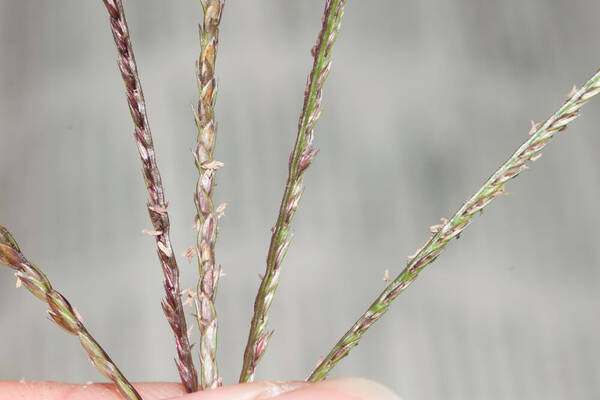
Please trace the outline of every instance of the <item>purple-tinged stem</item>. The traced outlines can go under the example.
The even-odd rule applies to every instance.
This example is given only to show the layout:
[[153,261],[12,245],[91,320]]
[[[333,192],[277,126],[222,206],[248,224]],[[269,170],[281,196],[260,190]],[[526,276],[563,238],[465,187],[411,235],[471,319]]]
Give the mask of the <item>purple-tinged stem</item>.
[[142,170],[149,196],[147,207],[154,230],[152,234],[155,238],[157,246],[157,251],[163,272],[164,278],[165,297],[162,302],[162,308],[175,336],[177,355],[175,361],[183,384],[188,392],[198,391],[198,380],[191,353],[191,349],[187,335],[187,325],[180,295],[179,272],[174,251],[172,247],[169,235],[170,224],[161,176],[157,165],[153,143],[146,110],[146,106],[139,78],[126,18],[121,0],[103,0],[109,14],[111,29],[118,52],[118,64],[126,89],[126,94],[130,111],[135,128],[134,135],[142,162]]

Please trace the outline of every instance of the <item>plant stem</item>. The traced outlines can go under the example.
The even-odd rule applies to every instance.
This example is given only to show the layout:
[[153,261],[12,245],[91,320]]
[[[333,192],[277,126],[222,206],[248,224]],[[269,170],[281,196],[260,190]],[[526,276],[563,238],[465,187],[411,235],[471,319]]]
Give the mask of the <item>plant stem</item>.
[[174,333],[177,351],[177,357],[175,361],[183,384],[188,392],[198,391],[198,380],[191,354],[191,349],[187,335],[187,326],[180,296],[179,271],[169,235],[170,224],[161,176],[157,165],[153,143],[146,110],[146,106],[140,82],[126,19],[121,0],[103,0],[109,14],[111,29],[118,52],[118,64],[126,89],[126,93],[130,111],[135,128],[134,136],[137,144],[142,163],[142,169],[149,196],[147,205],[149,214],[154,230],[152,234],[155,238],[158,250],[157,251],[164,277],[164,286],[166,295],[161,304],[166,317]]
[[357,345],[365,332],[371,326],[387,311],[392,301],[414,281],[421,270],[434,261],[452,238],[458,238],[463,230],[471,223],[471,218],[504,192],[504,184],[528,168],[527,161],[536,161],[541,155],[542,148],[547,145],[556,132],[564,130],[569,122],[579,116],[581,107],[590,99],[600,93],[600,70],[580,89],[571,94],[566,102],[548,119],[542,125],[535,125],[530,132],[531,137],[520,146],[510,157],[454,215],[450,220],[432,229],[435,233],[407,264],[398,276],[390,283],[352,327],[338,342],[324,359],[322,359],[306,380],[313,382],[323,379],[335,365]]
[[265,332],[268,322],[268,311],[278,284],[281,263],[290,244],[290,225],[300,200],[303,190],[303,174],[310,164],[318,150],[312,145],[313,137],[313,128],[321,113],[322,88],[331,66],[331,51],[340,28],[345,0],[327,0],[322,19],[322,27],[312,51],[314,61],[312,70],[308,77],[305,93],[303,109],[299,119],[298,131],[294,148],[290,157],[288,176],[276,224],[273,229],[267,259],[266,270],[254,303],[254,312],[244,356],[243,365],[239,381],[244,382],[253,381],[255,368],[265,351],[272,332]]
[[48,314],[55,323],[69,333],[78,337],[82,346],[87,353],[93,366],[108,379],[114,383],[123,397],[130,400],[141,400],[141,396],[121,372],[107,354],[86,329],[76,309],[72,307],[65,297],[53,288],[44,273],[26,259],[15,240],[5,227],[0,226],[0,262],[16,271],[18,283],[23,285],[34,295],[49,305]]
[[200,275],[197,287],[199,305],[196,317],[201,335],[200,342],[201,381],[202,389],[220,387],[223,381],[219,378],[216,356],[218,327],[215,304],[215,299],[221,267],[215,267],[215,245],[218,233],[218,217],[215,212],[212,197],[213,183],[216,171],[222,164],[213,159],[217,126],[214,115],[217,90],[217,84],[214,73],[218,42],[219,26],[225,1],[217,0],[201,0],[204,13],[204,21],[200,27],[201,53],[196,66],[196,72],[200,94],[200,98],[195,118],[198,131],[197,142],[194,152],[195,162],[199,175],[194,199],[197,212],[198,229],[196,245]]

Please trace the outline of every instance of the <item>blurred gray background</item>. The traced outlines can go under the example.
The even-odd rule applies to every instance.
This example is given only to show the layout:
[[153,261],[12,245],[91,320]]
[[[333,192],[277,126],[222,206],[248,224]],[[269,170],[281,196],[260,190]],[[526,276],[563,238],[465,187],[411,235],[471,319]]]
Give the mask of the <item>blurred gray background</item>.
[[[573,84],[582,84],[599,67],[600,3],[592,0],[416,1],[349,1],[335,50],[333,66],[324,94],[324,111],[314,136],[321,151],[306,176],[306,190],[294,223],[296,235],[281,273],[281,283],[270,314],[275,335],[257,373],[257,379],[302,379],[384,287],[384,269],[398,274],[411,254],[429,238],[428,227],[451,215],[527,136],[530,120],[544,120],[560,105]],[[131,380],[176,380],[173,339],[160,307],[161,275],[153,240],[139,231],[151,227],[145,209],[145,191],[106,13],[100,0],[21,1],[0,0],[0,222],[12,230],[25,252],[82,313],[89,328]],[[355,375],[379,380],[409,399],[600,399],[599,294],[598,226],[600,101],[596,98],[573,125],[555,138],[540,160],[507,187],[508,194],[493,204],[403,295],[332,375]],[[217,202],[229,202],[216,253],[227,275],[221,280],[218,299],[220,368],[227,384],[238,378],[259,273],[263,271],[269,233],[279,204],[306,78],[312,63],[309,52],[320,26],[323,0],[264,1],[228,1],[224,12],[218,61],[219,91],[217,113],[219,132],[216,158],[226,164],[218,173]],[[193,64],[198,54],[197,24],[202,15],[199,1],[131,0],[125,2],[172,219],[172,237],[178,254],[193,243],[193,194],[196,176],[191,154],[195,133],[190,105],[197,101]],[[6,269],[0,277],[0,379],[88,381],[102,378],[90,366],[78,343],[46,320],[43,305],[23,289],[15,290],[15,278]],[[184,287],[195,285],[196,267],[181,259]]]

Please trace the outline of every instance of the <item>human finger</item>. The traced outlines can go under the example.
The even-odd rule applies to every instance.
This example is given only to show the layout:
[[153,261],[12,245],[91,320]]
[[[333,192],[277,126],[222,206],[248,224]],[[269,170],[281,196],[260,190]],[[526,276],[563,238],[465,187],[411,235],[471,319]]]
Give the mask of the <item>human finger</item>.
[[[398,396],[388,388],[378,383],[360,378],[336,378],[313,384],[298,381],[284,382],[266,381],[228,386],[218,389],[186,394],[182,386],[174,383],[138,383],[134,385],[144,400],[265,400],[269,399],[286,400],[400,400]],[[20,382],[0,381],[0,400],[123,400],[112,384],[97,383],[82,385],[51,382]]]
[[[13,400],[17,399],[22,400],[124,400],[112,384],[103,383],[83,384],[70,384],[54,382],[28,382],[0,381],[0,400]],[[172,383],[139,383],[133,384],[144,400],[162,400],[181,396],[186,393],[184,389],[180,384]]]
[[388,388],[376,382],[360,378],[335,378],[317,383],[293,382],[276,382],[268,381],[229,386],[214,390],[194,393],[175,398],[170,400],[265,400],[269,399],[278,400],[400,400],[400,397]]

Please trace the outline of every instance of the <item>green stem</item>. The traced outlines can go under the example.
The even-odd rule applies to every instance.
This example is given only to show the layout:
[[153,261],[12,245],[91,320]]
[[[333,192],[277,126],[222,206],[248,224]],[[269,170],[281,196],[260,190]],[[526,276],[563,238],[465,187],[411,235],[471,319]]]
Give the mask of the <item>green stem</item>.
[[600,93],[600,70],[581,88],[570,96],[568,100],[525,141],[510,157],[454,215],[449,221],[445,222],[429,240],[408,263],[399,275],[390,283],[365,312],[337,343],[326,357],[320,362],[307,379],[313,383],[326,377],[330,370],[358,344],[363,335],[388,309],[392,301],[414,281],[421,270],[434,261],[452,238],[458,238],[462,231],[469,225],[474,214],[481,211],[504,191],[504,184],[527,168],[526,161],[536,161],[541,155],[541,150],[550,140],[556,132],[564,130],[569,122],[578,117],[582,106],[590,99]]
[[290,158],[287,181],[276,224],[272,234],[267,259],[266,270],[254,303],[254,310],[239,382],[248,382],[253,380],[255,368],[264,353],[272,332],[266,332],[268,321],[267,314],[273,299],[279,280],[279,268],[291,241],[290,232],[290,225],[298,206],[303,189],[302,178],[304,172],[318,151],[312,144],[313,138],[313,128],[321,112],[322,89],[331,65],[331,51],[340,28],[345,0],[327,0],[325,5],[322,28],[318,36],[316,44],[312,51],[314,59],[313,67],[308,79],[303,108],[299,121],[298,131],[294,148]]
[[83,348],[87,352],[92,365],[109,380],[113,382],[118,390],[125,399],[134,400],[142,400],[141,396],[125,377],[98,343],[86,329],[76,309],[67,301],[65,297],[53,288],[43,272],[25,258],[17,243],[7,229],[0,225],[0,263],[4,264],[15,271],[18,280],[34,295],[49,305],[48,314],[55,323],[69,333],[78,337]]

